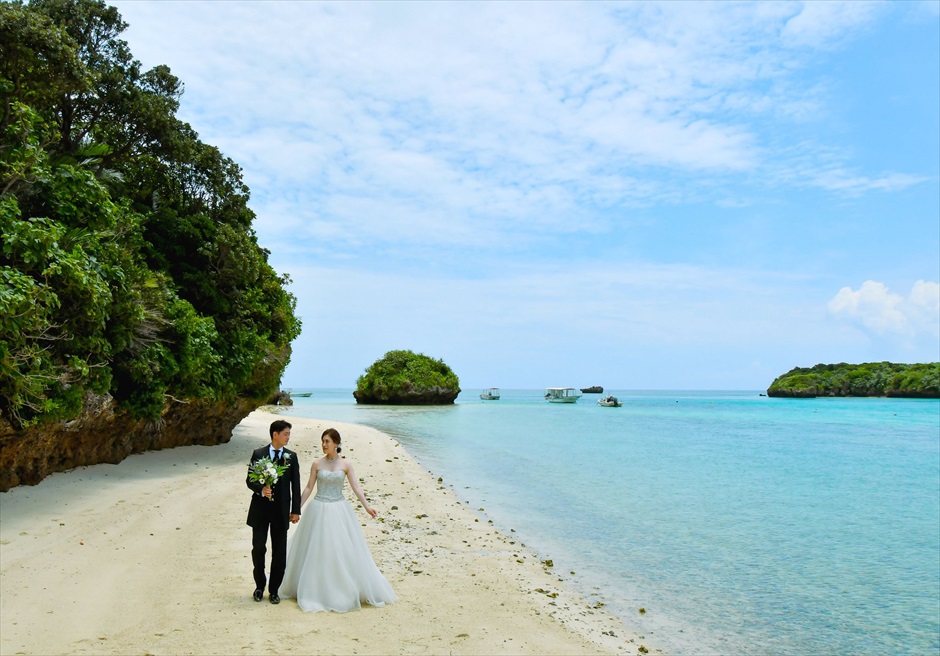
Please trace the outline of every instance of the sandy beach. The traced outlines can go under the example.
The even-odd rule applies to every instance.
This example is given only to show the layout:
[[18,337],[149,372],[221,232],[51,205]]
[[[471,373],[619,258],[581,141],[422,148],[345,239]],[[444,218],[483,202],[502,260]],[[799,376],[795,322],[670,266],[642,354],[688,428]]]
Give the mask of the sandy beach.
[[0,496],[0,654],[632,654],[658,651],[600,606],[566,588],[561,576],[513,537],[495,531],[483,514],[462,504],[443,480],[423,469],[392,437],[366,427],[294,417],[290,448],[298,452],[303,472],[319,454],[319,434],[332,425],[343,433],[343,455],[350,459],[379,518],[370,520],[347,486],[346,495],[355,507],[374,558],[400,598],[397,604],[355,612],[304,614],[290,598],[276,606],[251,600],[250,529],[245,523],[250,494],[243,481],[251,449],[268,442],[268,426],[276,415],[260,408],[235,428],[230,443],[212,447],[193,446],[135,455],[117,465],[98,465],[52,475],[36,486],[16,488]]

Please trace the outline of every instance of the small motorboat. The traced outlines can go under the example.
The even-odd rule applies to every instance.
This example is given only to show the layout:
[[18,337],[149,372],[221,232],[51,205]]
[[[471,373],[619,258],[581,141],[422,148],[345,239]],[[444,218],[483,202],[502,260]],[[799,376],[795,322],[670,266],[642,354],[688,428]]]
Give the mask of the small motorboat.
[[581,395],[576,393],[576,388],[546,388],[545,399],[551,403],[576,403]]
[[607,395],[599,399],[597,403],[603,407],[622,407],[622,402],[618,400],[615,396],[611,395]]
[[487,388],[484,392],[479,395],[482,400],[500,400],[500,392],[499,388]]

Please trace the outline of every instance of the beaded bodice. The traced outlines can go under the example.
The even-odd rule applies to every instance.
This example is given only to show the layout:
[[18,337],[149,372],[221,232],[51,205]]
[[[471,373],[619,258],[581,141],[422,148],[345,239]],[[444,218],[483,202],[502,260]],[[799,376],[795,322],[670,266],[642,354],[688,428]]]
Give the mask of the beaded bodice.
[[331,471],[321,470],[317,472],[317,492],[315,496],[316,500],[324,502],[334,502],[343,500],[343,486],[346,475],[344,471],[340,470]]

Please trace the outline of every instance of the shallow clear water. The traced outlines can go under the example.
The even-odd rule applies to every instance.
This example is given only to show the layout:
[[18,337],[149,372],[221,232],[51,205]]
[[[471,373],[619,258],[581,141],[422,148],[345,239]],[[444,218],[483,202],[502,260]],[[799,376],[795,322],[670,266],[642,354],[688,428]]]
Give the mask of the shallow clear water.
[[482,507],[500,530],[513,530],[586,595],[596,595],[654,645],[674,654],[936,654],[940,653],[940,404],[937,400],[883,399],[770,399],[753,392],[613,392],[625,403],[620,409],[597,406],[597,395],[586,395],[575,405],[546,404],[540,390],[503,390],[500,401],[479,401],[479,390],[465,390],[453,407],[356,406],[350,390],[314,390],[311,398],[296,398],[290,414],[369,425],[395,436],[426,467],[441,477],[473,508]]

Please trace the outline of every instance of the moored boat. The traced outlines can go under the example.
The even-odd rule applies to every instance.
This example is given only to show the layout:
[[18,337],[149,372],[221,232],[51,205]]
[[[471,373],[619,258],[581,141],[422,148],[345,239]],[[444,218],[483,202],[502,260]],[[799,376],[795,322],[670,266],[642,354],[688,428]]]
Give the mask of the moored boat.
[[487,388],[484,392],[479,395],[482,400],[500,400],[500,392],[499,388]]
[[546,388],[545,399],[552,403],[576,403],[580,396],[575,388]]
[[616,396],[610,395],[606,395],[597,401],[598,404],[604,407],[622,407],[622,402],[618,400]]

